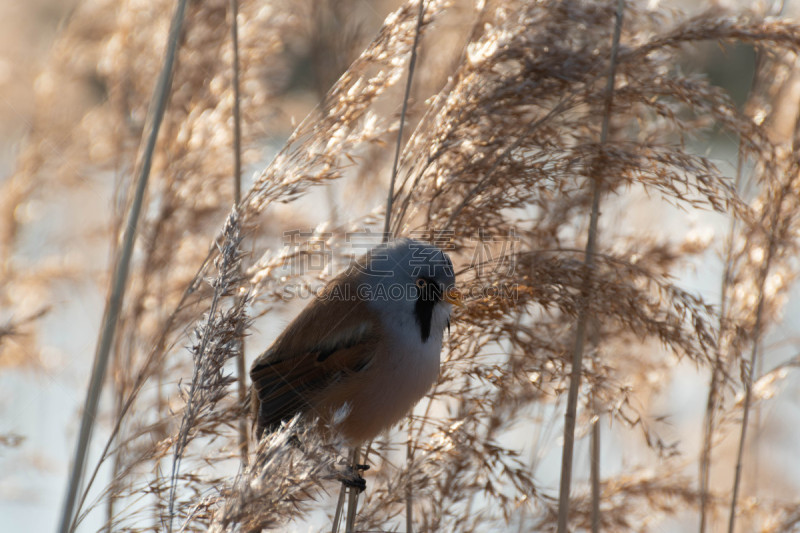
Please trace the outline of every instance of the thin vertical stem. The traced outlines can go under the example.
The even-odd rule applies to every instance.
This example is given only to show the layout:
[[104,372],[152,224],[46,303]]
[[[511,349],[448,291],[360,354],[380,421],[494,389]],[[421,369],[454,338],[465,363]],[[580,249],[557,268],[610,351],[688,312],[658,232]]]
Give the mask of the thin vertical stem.
[[763,292],[763,284],[770,259],[769,254],[762,272],[757,310],[753,344],[750,356],[744,385],[745,391],[743,410],[743,415],[738,446],[734,482],[729,512],[728,533],[733,533],[735,528],[736,512],[741,481],[744,448],[746,441],[750,408],[752,400],[752,387],[756,358],[760,341],[760,333],[762,320],[764,299]]
[[[706,533],[708,502],[710,494],[710,477],[715,419],[715,411],[717,407],[719,382],[723,371],[723,348],[718,344],[714,357],[704,420],[704,430],[703,443],[700,458],[700,516],[699,533]],[[720,291],[720,305],[718,326],[720,339],[723,339],[727,326],[726,321],[728,305],[728,289],[731,283],[733,266],[733,250],[737,221],[737,217],[731,217],[724,254],[725,264]],[[759,85],[764,61],[763,53],[757,49],[753,74],[750,84],[749,93],[753,94]],[[734,190],[741,195],[743,188],[743,168],[745,157],[740,147],[738,154]]]
[[409,465],[409,482],[406,487],[406,497],[405,501],[406,509],[406,533],[413,533],[413,503],[410,473],[410,465],[413,461],[413,453],[411,439],[411,426],[409,423],[409,439],[407,442],[407,462]]
[[[346,522],[345,533],[353,533],[354,531],[355,521],[357,513],[357,507],[359,492],[357,488],[351,487],[349,490],[349,495],[348,508],[346,518]],[[356,471],[360,458],[360,451],[358,447],[354,447],[352,454],[352,468]]]
[[[342,482],[333,521],[331,533],[338,533],[345,501],[345,497],[347,493],[347,485],[343,482]],[[355,448],[351,450],[348,461],[351,465],[355,463]]]
[[765,298],[764,292],[766,280],[777,243],[777,224],[779,223],[783,202],[792,187],[794,179],[791,178],[782,186],[776,207],[767,227],[770,231],[768,248],[759,274],[758,285],[758,300],[753,335],[752,347],[744,381],[745,392],[743,410],[743,414],[737,453],[737,458],[733,488],[729,512],[728,533],[733,533],[735,528],[736,511],[741,483],[744,448],[745,448],[752,396],[752,389],[757,357],[761,343],[763,314]]
[[341,520],[342,510],[343,510],[346,493],[345,485],[342,485],[340,489],[338,500],[331,531],[331,533],[338,533],[339,529],[339,525]]
[[[599,533],[600,529],[600,454],[601,446],[600,417],[598,412],[597,391],[593,386],[591,393],[591,397],[593,419],[592,423],[590,441],[590,474],[591,496],[591,529],[592,533]],[[596,351],[593,359],[596,363],[598,355]],[[596,338],[593,343],[597,345]]]
[[154,90],[151,127],[147,138],[133,199],[125,227],[119,259],[115,266],[111,290],[104,314],[103,323],[96,351],[76,448],[58,531],[65,533],[73,529],[74,508],[84,469],[90,439],[98,408],[102,388],[124,296],[135,239],[139,216],[141,211],[152,162],[156,142],[171,90],[173,68],[177,53],[187,1],[179,0],[171,22],[164,63]]
[[[751,481],[749,485],[749,492],[752,497],[757,497],[758,491],[758,482],[760,475],[760,460],[759,462],[760,452],[761,434],[760,429],[762,425],[762,403],[758,402],[754,408],[755,412],[754,414],[755,418],[753,422],[755,432],[751,440],[751,447],[750,451],[751,461]],[[762,351],[761,355],[756,357],[756,363],[755,376],[764,376],[764,360]],[[760,351],[763,347],[759,346]]]
[[[715,414],[720,376],[722,372],[722,348],[718,346],[714,358],[705,414],[703,444],[700,459],[700,518],[699,533],[706,533],[707,511],[710,488],[711,455],[715,422]],[[733,266],[733,242],[736,229],[736,217],[731,220],[725,251],[726,262],[721,285],[721,296],[719,316],[719,329],[722,334],[726,326],[727,302],[727,291],[730,283]],[[737,166],[736,190],[740,190],[742,159],[741,154]]]
[[[231,0],[231,36],[233,52],[232,77],[233,98],[233,150],[234,166],[233,173],[234,195],[234,206],[239,209],[241,201],[241,125],[240,102],[240,79],[238,25],[238,0]],[[243,408],[247,399],[247,392],[245,358],[245,346],[244,333],[238,337],[238,348],[236,358],[239,406]],[[248,448],[247,425],[244,413],[239,415],[238,434],[238,443],[242,465],[248,465]]]
[[[575,340],[572,356],[572,365],[565,417],[564,438],[561,467],[557,533],[566,533],[569,514],[569,502],[574,446],[578,394],[581,380],[583,351],[588,315],[588,302],[591,285],[588,277],[584,289],[576,327]],[[624,0],[618,0],[610,59],[608,82],[606,88],[606,98],[600,140],[601,145],[607,142],[615,79],[617,54],[619,46],[625,4]],[[590,276],[593,264],[597,238],[597,227],[599,215],[600,185],[600,178],[593,171],[592,182],[592,205],[584,261],[586,273]]]
[[233,52],[232,74],[233,104],[233,122],[234,132],[233,145],[234,167],[233,179],[234,189],[234,203],[237,207],[241,201],[241,124],[240,101],[240,68],[239,51],[238,28],[238,0],[231,0],[231,36]]
[[591,529],[592,533],[599,533],[600,529],[600,439],[601,437],[599,423],[599,418],[596,414],[596,420],[592,423],[591,442],[591,457],[590,461],[591,467]]
[[418,17],[409,65],[409,70],[407,79],[398,132],[391,178],[388,191],[384,226],[382,242],[387,242],[390,235],[391,215],[394,197],[394,190],[398,168],[403,132],[405,121],[417,56],[417,48],[422,25],[424,18],[424,0],[420,0]]

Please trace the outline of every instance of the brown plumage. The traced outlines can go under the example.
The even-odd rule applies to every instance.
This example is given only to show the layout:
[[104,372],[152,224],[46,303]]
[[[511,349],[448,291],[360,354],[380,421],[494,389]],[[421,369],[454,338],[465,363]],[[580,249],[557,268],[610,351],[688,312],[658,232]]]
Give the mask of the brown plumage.
[[[314,299],[263,354],[254,361],[250,374],[253,382],[253,408],[257,438],[298,413],[316,418],[354,444],[370,439],[402,418],[437,378],[443,330],[448,322],[454,278],[449,258],[436,247],[406,239],[401,239],[378,249],[334,279],[321,294]],[[388,289],[397,289],[395,297],[388,297]]]

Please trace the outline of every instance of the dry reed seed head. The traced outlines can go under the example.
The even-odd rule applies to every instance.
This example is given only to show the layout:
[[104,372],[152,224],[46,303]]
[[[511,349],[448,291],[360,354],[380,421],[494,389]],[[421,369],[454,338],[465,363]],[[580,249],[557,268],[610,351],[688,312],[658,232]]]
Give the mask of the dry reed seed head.
[[[716,343],[711,317],[712,309],[695,297],[675,287],[668,280],[656,281],[652,287],[657,288],[654,301],[647,291],[641,293],[635,292],[626,297],[618,298],[617,291],[626,285],[623,281],[627,275],[650,281],[651,274],[633,268],[624,272],[608,284],[608,294],[602,295],[603,284],[592,288],[599,295],[595,301],[597,314],[608,312],[607,304],[611,304],[612,316],[619,317],[628,322],[616,334],[631,328],[646,335],[654,335],[673,348],[678,348],[703,360]],[[625,176],[625,170],[629,168],[633,173],[629,182],[660,188],[668,196],[682,203],[707,205],[721,211],[733,208],[746,214],[748,210],[721,174],[708,160],[677,150],[670,146],[656,146],[648,152],[646,148],[640,153],[635,150],[640,146],[634,146],[632,150],[620,151],[624,144],[603,149],[603,165],[610,168],[608,175]],[[441,119],[447,111],[447,102],[463,104],[459,109],[452,112],[455,119],[469,123],[469,107],[475,100],[475,91],[464,90],[460,98],[455,96],[460,88],[457,83],[447,100],[437,99],[436,103],[441,106],[436,110],[439,124],[447,124],[438,131],[444,131],[444,137],[430,141],[433,148],[427,151],[429,156],[421,172],[428,172],[427,178],[421,174],[417,179],[409,180],[413,185],[408,193],[409,199],[413,194],[419,199],[432,195],[443,205],[454,205],[442,191],[449,181],[431,173],[431,159],[442,157],[442,168],[462,168],[472,171],[471,164],[488,159],[482,154],[475,156],[476,146],[470,135],[462,135],[470,141],[447,141],[459,137],[457,132],[460,123]],[[754,139],[750,147],[755,157],[771,158],[771,151],[764,134],[754,130],[745,119],[739,117],[732,105],[718,90],[700,91],[688,90],[698,87],[705,90],[705,86],[699,85],[691,80],[681,80],[680,84],[674,84],[665,95],[692,106],[700,113],[709,113],[713,118]],[[469,227],[471,220],[483,224],[494,219],[492,213],[502,212],[501,206],[507,208],[509,203],[518,199],[516,188],[512,188],[498,176],[494,181],[498,184],[495,189],[487,191],[488,187],[471,187],[481,193],[471,205],[475,212],[465,212],[462,217],[464,225]],[[481,51],[481,60],[491,57],[496,50],[493,46],[475,47],[471,49],[473,53],[472,67],[479,66],[480,62],[475,57],[477,50]],[[672,131],[681,132],[684,121],[676,118],[677,114],[667,108],[657,108],[659,114],[673,121],[676,127]],[[436,219],[434,213],[441,210],[437,205],[431,205],[422,220],[435,225]],[[586,157],[579,153],[578,157],[572,156],[563,167],[566,173],[571,172],[575,166],[574,162]],[[569,277],[561,271],[552,284],[556,287],[563,286]],[[485,200],[493,192],[500,198],[491,210]],[[426,153],[423,142],[415,135],[414,149]],[[652,162],[654,167],[652,178],[648,178],[646,167],[642,168],[642,163]],[[652,318],[643,318],[642,309],[653,309]],[[487,173],[474,172],[480,186]],[[549,174],[541,179],[558,182],[558,175]],[[628,86],[620,89],[622,97],[637,96],[634,92],[624,93]],[[672,310],[665,310],[662,306],[676,300]],[[467,155],[463,156],[457,151],[460,146],[466,148]],[[482,307],[479,302],[474,302],[469,311]],[[457,183],[464,189],[464,172]],[[568,315],[574,314],[566,305],[562,310]],[[682,35],[686,39],[697,39],[697,35]],[[435,136],[428,130],[421,133],[431,138]],[[538,278],[538,288],[548,285]],[[487,113],[488,119],[482,117],[483,123],[495,117]],[[490,87],[487,92],[491,94],[491,82],[481,87]],[[447,156],[440,148],[447,145]],[[487,153],[496,153],[498,149],[488,149]],[[510,161],[507,165],[513,170],[517,170]],[[591,143],[577,148],[591,148]],[[513,68],[506,68],[504,72],[514,72]],[[560,167],[551,164],[547,170]],[[525,201],[521,199],[517,205],[525,205]],[[471,327],[470,331],[481,331],[476,327]],[[569,153],[576,153],[567,144]],[[615,163],[621,170],[614,172]],[[629,67],[633,71],[643,66]],[[508,170],[507,175],[514,176],[514,172]],[[582,284],[576,283],[572,287],[579,288]],[[570,192],[562,188],[558,193]],[[539,198],[550,197],[540,193]],[[584,166],[589,169],[596,163]],[[496,42],[503,42],[502,35]],[[470,80],[465,74],[462,80]],[[674,165],[675,171],[667,170]],[[547,146],[555,144],[550,140]],[[664,72],[661,68],[654,72]],[[504,138],[497,135],[494,139]],[[599,284],[605,281],[595,280]]]
[[[726,203],[736,200],[729,187],[707,160],[686,154],[670,153],[669,148],[653,146],[662,153],[652,151],[648,154],[645,146],[633,146],[637,151],[621,151],[617,147],[603,148],[603,163],[608,169],[607,175],[624,177],[630,172],[636,172],[630,181],[617,179],[607,181],[613,188],[639,180],[643,185],[658,187],[677,200],[704,203],[702,199],[692,200],[695,190],[704,196],[709,205],[720,209]],[[592,168],[595,150],[591,144],[562,148],[567,150],[562,159],[556,159],[534,143],[539,139],[531,138],[529,146],[519,147],[528,151],[521,165],[515,165],[513,152],[498,166],[496,157],[491,163],[489,173],[499,168],[498,176],[493,176],[496,186],[491,188],[484,186],[473,189],[480,193],[473,200],[471,207],[473,211],[490,208],[514,208],[545,197],[541,193],[554,186],[573,172],[581,172],[581,166],[585,169]],[[535,192],[526,194],[526,189],[510,181],[512,176],[523,176],[531,178],[527,185]],[[537,151],[542,150],[541,163],[529,154],[532,149]],[[477,219],[465,210],[464,223]],[[485,180],[486,172],[470,172],[481,180]],[[447,195],[437,190],[437,197],[446,202]],[[471,169],[474,158],[466,162],[466,168]],[[652,166],[652,171],[641,165],[643,161]],[[434,221],[430,212],[437,208],[429,208],[428,218]],[[589,164],[581,164],[581,160],[586,160],[588,155]],[[546,146],[552,147],[553,140],[549,139]],[[509,138],[507,134],[496,139]],[[437,179],[437,185],[442,185],[441,181]],[[459,185],[465,180],[459,179]],[[479,219],[485,221],[485,215]]]
[[[163,519],[172,529],[177,488],[181,465],[186,450],[195,439],[204,437],[212,440],[220,434],[219,423],[230,422],[243,415],[242,406],[230,401],[229,387],[237,380],[224,370],[226,362],[237,357],[242,346],[242,339],[249,324],[245,311],[249,301],[249,295],[235,290],[240,282],[241,263],[242,255],[240,251],[241,239],[238,210],[234,209],[227,219],[223,232],[223,241],[219,248],[220,255],[216,259],[217,277],[209,282],[214,290],[209,312],[195,327],[196,344],[192,348],[194,367],[191,383],[182,389],[185,405],[173,452],[170,489],[167,514]],[[235,294],[232,305],[225,309],[221,309],[223,296]],[[229,398],[229,405],[217,411],[217,404]]]
[[335,445],[324,440],[319,432],[313,430],[314,424],[300,424],[296,417],[276,431],[266,435],[259,444],[253,461],[230,482],[226,483],[220,491],[220,495],[211,509],[211,531],[225,531],[263,529],[272,529],[283,526],[293,518],[301,516],[310,509],[311,503],[324,489],[322,481],[332,479],[335,465],[341,460]]
[[[115,468],[123,468],[110,499],[134,496],[143,481],[157,488],[164,502],[163,484],[133,466],[157,463],[174,443],[165,438],[175,420],[167,411],[182,408],[173,393],[178,376],[187,376],[186,357],[170,360],[179,351],[173,349],[184,327],[196,319],[200,309],[191,306],[211,297],[211,287],[196,284],[197,266],[201,264],[219,220],[230,209],[230,150],[227,136],[231,97],[227,79],[230,67],[229,38],[229,29],[224,23],[227,1],[192,5],[175,78],[175,89],[162,136],[163,153],[157,157],[150,193],[156,200],[141,223],[143,260],[135,267],[129,301],[144,303],[128,310],[120,339],[126,339],[128,348],[120,349],[118,368],[112,371],[117,380],[120,409],[128,395],[139,394],[143,381],[157,382],[155,389],[148,386],[140,399],[126,414],[115,450]],[[123,172],[133,164],[135,146],[143,128],[148,99],[160,64],[171,9],[166,5],[122,4],[110,16],[107,7],[85,1],[83,8],[92,13],[85,19],[108,22],[108,30],[91,36],[85,27],[71,26],[64,38],[67,48],[77,51],[68,43],[83,39],[84,48],[100,56],[97,73],[108,92],[108,101],[91,112],[93,131],[116,132],[119,137],[111,148],[92,152],[92,163],[113,166]],[[248,87],[243,104],[245,144],[266,132],[260,120],[273,110],[263,75],[265,63],[276,73],[279,69],[269,62],[280,52],[274,45],[282,40],[280,33],[289,30],[281,3],[269,6],[270,18],[258,3],[244,1],[239,4],[247,29],[242,35],[242,84]],[[243,329],[240,309],[223,313],[216,327],[226,335],[237,336]],[[239,408],[231,404],[217,422],[208,422],[200,433],[211,433],[238,416]],[[232,292],[240,284],[234,267],[214,282]],[[230,341],[215,337],[209,341],[214,352],[227,356]],[[218,385],[227,385],[217,369],[207,374]],[[166,445],[148,455],[153,446],[142,441],[154,438]],[[225,395],[212,388],[217,393],[203,392],[215,402]],[[51,134],[72,138],[55,127]],[[245,162],[257,154],[251,150],[245,153]],[[199,343],[208,337],[201,329]],[[185,486],[198,485],[197,477]],[[231,266],[234,258],[222,256]],[[108,152],[106,161],[96,158]],[[143,354],[137,346],[148,346]]]
[[[268,203],[275,201],[287,202],[296,198],[312,185],[341,177],[343,169],[371,143],[379,141],[386,131],[387,126],[377,122],[370,110],[387,89],[399,81],[405,67],[413,40],[417,9],[411,1],[390,15],[374,40],[326,95],[319,113],[312,114],[295,130],[284,148],[256,180],[253,188],[248,195],[246,215],[260,213]],[[425,28],[442,8],[443,2],[435,1],[425,3]]]
[[[635,2],[627,3],[607,142],[599,143],[614,14],[612,2],[486,2],[480,8],[448,83],[414,97],[427,108],[405,149],[394,221],[399,232],[453,225],[453,257],[468,270],[459,279],[465,288],[512,287],[507,293],[477,293],[456,316],[439,384],[408,421],[408,435],[390,434],[375,455],[380,459],[359,517],[359,528],[396,529],[410,493],[415,530],[498,530],[512,522],[533,530],[552,529],[556,506],[538,468],[542,454],[558,445],[541,429],[559,424],[553,413],[567,381],[575,315],[585,305],[597,319],[591,326],[595,355],[585,369],[579,432],[604,413],[637,435],[629,446],[649,447],[657,459],[657,471],[609,472],[603,487],[602,525],[609,530],[643,530],[695,503],[692,481],[678,476],[686,464],[652,412],[657,385],[666,383],[683,355],[704,368],[717,349],[728,356],[720,386],[729,395],[738,386],[741,355],[753,337],[754,303],[763,298],[765,323],[777,321],[794,277],[796,190],[790,150],[775,149],[774,120],[741,112],[720,88],[678,71],[681,49],[705,39],[741,40],[768,49],[799,48],[795,24],[706,13],[689,20]],[[419,4],[403,4],[259,177],[239,213],[232,214],[216,239],[219,222],[230,209],[230,92],[227,1],[192,4],[150,194],[153,204],[143,222],[141,262],[135,268],[130,301],[143,303],[127,310],[115,376],[122,430],[113,449],[115,478],[106,493],[114,528],[144,529],[172,511],[186,530],[278,528],[307,516],[336,455],[294,423],[263,441],[250,466],[234,479],[235,424],[242,410],[230,392],[229,362],[249,324],[245,310],[268,314],[288,283],[308,286],[329,276],[286,275],[285,266],[304,255],[304,250],[261,251],[280,236],[261,217],[269,204],[294,201],[314,187],[355,173],[354,166],[395,129],[396,89],[403,82]],[[60,51],[80,41],[82,53],[101,57],[98,69],[109,99],[82,121],[77,131],[114,132],[109,141],[76,144],[69,157],[123,170],[132,167],[152,84],[159,65],[169,6],[129,2],[115,8],[87,1],[85,9],[108,26],[99,45],[88,28],[70,27]],[[726,315],[719,329],[709,304],[679,287],[681,268],[706,246],[686,246],[682,239],[603,230],[594,270],[586,271],[574,250],[583,248],[591,179],[602,179],[604,199],[636,188],[687,210],[715,209],[741,221]],[[274,79],[290,77],[285,45],[305,23],[289,3],[240,2],[244,132],[251,145],[273,126],[287,128],[273,112],[276,105],[295,105]],[[711,158],[696,154],[692,144],[701,128],[720,126],[741,139],[743,157],[751,161],[759,198],[749,203]],[[471,261],[477,236],[506,238],[515,229],[519,246],[505,257],[511,268],[480,269]],[[338,250],[347,231],[370,225],[359,221],[318,227],[307,240]],[[444,2],[426,2],[425,38],[433,50],[444,34]],[[589,528],[590,505],[579,483],[573,526]],[[179,349],[188,324],[195,324],[194,369]],[[38,148],[27,154],[25,168],[41,172],[49,163]],[[741,413],[733,401],[718,407],[722,429]],[[757,381],[758,398],[769,397],[780,371]],[[286,443],[289,431],[301,432],[305,455]],[[242,258],[243,235],[253,239],[256,260]],[[769,511],[791,525],[793,514],[776,503]],[[66,120],[52,129],[80,139]],[[411,460],[393,442],[410,440]],[[19,202],[32,193],[15,180]],[[604,200],[604,219],[617,210]],[[371,159],[378,176],[384,156]],[[128,397],[137,399],[129,411],[121,410]],[[184,464],[168,475],[175,456]],[[768,255],[770,271],[758,277]],[[582,297],[589,283],[592,299]]]

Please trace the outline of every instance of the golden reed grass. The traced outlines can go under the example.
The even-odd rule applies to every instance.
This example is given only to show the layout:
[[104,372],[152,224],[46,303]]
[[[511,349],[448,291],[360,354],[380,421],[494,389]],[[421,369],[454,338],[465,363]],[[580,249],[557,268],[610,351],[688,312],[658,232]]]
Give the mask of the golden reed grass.
[[[792,374],[798,358],[771,355],[765,336],[781,322],[798,268],[798,104],[800,24],[768,13],[715,9],[690,14],[651,2],[626,1],[612,83],[609,88],[616,1],[426,1],[394,198],[391,231],[437,241],[456,261],[468,304],[455,315],[437,385],[405,422],[366,449],[371,468],[356,520],[357,531],[556,531],[558,482],[543,462],[557,461],[578,318],[586,317],[577,403],[576,453],[591,439],[597,457],[629,457],[602,461],[592,483],[576,454],[569,513],[570,528],[641,532],[696,523],[701,531],[724,530],[732,507],[739,530],[794,531],[800,522],[796,495],[796,476],[756,450],[768,447],[767,436],[747,441],[743,424]],[[268,344],[258,334],[282,324],[295,296],[323,283],[348,260],[354,235],[380,232],[406,71],[417,28],[418,3],[375,2],[371,12],[355,1],[239,2],[240,100],[231,87],[230,2],[215,0],[189,4],[169,105],[157,149],[108,379],[113,404],[100,406],[112,419],[101,456],[93,458],[75,525],[96,514],[109,530],[237,531],[330,529],[342,448],[313,435],[298,420],[251,447],[246,465],[239,453],[240,421],[249,414],[236,391],[236,359],[244,335],[250,361]],[[19,248],[26,222],[15,215],[32,201],[58,204],[57,191],[83,187],[75,172],[106,181],[114,192],[112,217],[86,233],[86,243],[110,238],[112,253],[132,195],[131,181],[154,78],[160,68],[171,2],[84,0],[61,31],[37,85],[37,111],[14,173],[2,185],[0,303],[12,311],[25,291],[42,297],[0,328],[0,346],[8,359],[37,351],[50,282],[97,275],[98,266],[65,262],[19,266]],[[708,42],[750,47],[755,53],[755,74],[744,105],[685,65]],[[707,381],[692,433],[700,442],[680,440],[662,400],[690,366]],[[241,108],[242,166],[261,170],[244,182],[238,211],[234,204],[233,108]],[[696,265],[721,264],[718,293],[688,290],[687,271]],[[729,230],[715,241],[691,227],[692,217],[713,213]],[[738,160],[733,172],[705,153],[712,139],[727,139]],[[597,242],[589,268],[583,260],[595,190],[598,201]],[[95,99],[64,109],[63,102],[88,89]],[[323,250],[325,268],[297,269]],[[757,459],[762,480],[746,467]],[[301,449],[288,435],[301,433]],[[730,448],[741,438],[742,454]]]

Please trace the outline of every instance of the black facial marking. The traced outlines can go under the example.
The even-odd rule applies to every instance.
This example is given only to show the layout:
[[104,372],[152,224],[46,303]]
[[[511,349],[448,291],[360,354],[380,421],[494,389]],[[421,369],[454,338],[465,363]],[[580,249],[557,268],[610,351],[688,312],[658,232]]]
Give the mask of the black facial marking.
[[416,321],[420,328],[421,338],[424,344],[430,336],[433,310],[436,304],[441,301],[442,291],[438,283],[429,278],[421,277],[416,280],[416,285],[418,289],[418,295],[414,310]]

